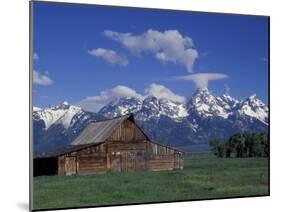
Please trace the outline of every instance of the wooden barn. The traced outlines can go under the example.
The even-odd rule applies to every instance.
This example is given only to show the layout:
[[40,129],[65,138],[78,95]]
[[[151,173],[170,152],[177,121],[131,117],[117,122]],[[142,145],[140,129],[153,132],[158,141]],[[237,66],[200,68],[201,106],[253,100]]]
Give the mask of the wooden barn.
[[72,144],[61,150],[40,156],[34,158],[34,175],[65,175],[110,172],[143,171],[148,170],[152,171],[169,170],[179,170],[183,169],[184,161],[184,152],[150,140],[137,124],[135,123],[133,115],[127,115],[113,119],[90,123],[72,143]]

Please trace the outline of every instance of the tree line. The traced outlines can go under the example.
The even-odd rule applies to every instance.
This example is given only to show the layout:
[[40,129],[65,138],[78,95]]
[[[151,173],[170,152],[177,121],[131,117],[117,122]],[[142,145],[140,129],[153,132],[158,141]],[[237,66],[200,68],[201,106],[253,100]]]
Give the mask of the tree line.
[[269,155],[269,145],[268,134],[266,133],[236,133],[231,136],[228,139],[224,140],[217,138],[214,139],[210,141],[210,147],[213,154],[217,156],[222,158],[223,157],[227,158],[234,157],[240,158],[245,157],[268,157]]

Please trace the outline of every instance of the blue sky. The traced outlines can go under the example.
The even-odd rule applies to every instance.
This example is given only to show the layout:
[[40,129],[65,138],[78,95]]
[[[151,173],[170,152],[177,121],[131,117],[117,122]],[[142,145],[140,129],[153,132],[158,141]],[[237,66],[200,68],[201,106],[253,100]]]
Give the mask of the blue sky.
[[103,104],[115,97],[125,95],[138,96],[153,95],[166,96],[174,100],[181,100],[192,95],[197,87],[208,85],[209,90],[219,96],[226,90],[237,99],[242,99],[254,93],[266,103],[268,102],[268,21],[266,17],[170,11],[96,6],[34,2],[34,78],[33,95],[34,105],[41,107],[49,105],[55,105],[65,100],[73,104],[77,104],[89,110],[95,111]]

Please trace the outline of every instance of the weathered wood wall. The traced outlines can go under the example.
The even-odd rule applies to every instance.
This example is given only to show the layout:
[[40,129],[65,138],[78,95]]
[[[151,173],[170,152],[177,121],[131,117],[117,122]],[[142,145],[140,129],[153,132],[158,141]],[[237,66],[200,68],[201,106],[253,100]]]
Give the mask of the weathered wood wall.
[[138,126],[131,121],[130,120],[126,120],[121,124],[119,125],[108,139],[108,141],[116,141],[131,142],[135,141],[144,140],[146,139],[146,137],[138,127]]
[[107,167],[107,156],[105,146],[107,145],[103,144],[98,145],[90,147],[74,152],[60,156],[58,162],[59,169],[58,170],[59,175],[69,175],[78,173],[79,174],[105,172],[108,170]]
[[157,171],[164,170],[183,169],[183,153],[168,147],[164,145],[155,143],[148,140],[147,138],[138,127],[138,126],[129,120],[125,120],[112,134],[105,143],[90,147],[74,152],[60,156],[58,162],[58,171],[59,175],[94,173],[107,172],[136,171],[143,171],[148,170]]
[[174,168],[174,155],[151,155],[148,160],[148,170],[154,171],[169,170],[173,170]]
[[92,147],[90,147],[86,149],[78,151],[77,156],[78,169],[78,173],[82,173],[101,172],[106,172],[107,170],[107,160],[106,153],[105,144],[100,144],[100,145]]
[[147,153],[148,157],[147,160],[148,166],[148,170],[157,171],[164,170],[183,169],[183,153],[181,152],[164,145],[152,142],[147,142]]

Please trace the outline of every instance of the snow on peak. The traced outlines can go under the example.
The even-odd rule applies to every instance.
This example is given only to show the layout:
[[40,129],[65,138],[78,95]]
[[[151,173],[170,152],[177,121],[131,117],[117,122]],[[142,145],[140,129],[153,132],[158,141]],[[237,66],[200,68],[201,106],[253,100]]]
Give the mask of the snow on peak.
[[184,103],[176,102],[171,100],[163,99],[162,99],[158,102],[160,102],[160,106],[161,114],[164,115],[168,116],[170,118],[175,120],[185,118],[188,114]]
[[165,116],[177,122],[181,120],[188,115],[186,109],[185,104],[167,99],[163,98],[158,98],[152,95],[149,95],[143,100],[141,108],[136,114],[136,118],[141,120],[144,121],[152,120],[152,119],[156,120],[160,118],[160,116]]
[[47,129],[53,125],[54,124],[62,124],[66,130],[69,127],[74,116],[79,113],[83,110],[79,107],[71,105],[65,101],[62,103],[58,106],[50,107],[43,109],[34,111],[33,116],[38,120],[43,120],[45,125],[45,129]]
[[249,104],[253,106],[254,107],[266,107],[266,105],[258,98],[256,94],[254,94],[252,95],[245,100],[244,102]]
[[175,102],[167,99],[161,98],[159,99],[152,95],[150,95],[143,99],[139,98],[119,98],[114,100],[101,109],[99,112],[107,118],[111,118],[130,113],[135,113],[139,119],[143,120],[158,119],[162,115],[167,116],[172,119],[177,120],[187,116],[185,105],[182,103]]
[[198,89],[194,94],[189,102],[187,103],[188,113],[190,113],[194,110],[198,115],[203,117],[218,116],[225,118],[227,118],[229,114],[228,112],[223,105],[223,101],[221,98],[219,99],[212,95],[207,88],[202,88],[204,89]]
[[236,103],[239,101],[237,100],[229,95],[230,94],[224,93],[226,94],[223,94],[221,98],[225,101],[229,103]]
[[257,99],[257,95],[255,93],[251,95],[248,99],[253,100]]
[[124,115],[138,111],[141,107],[142,103],[142,101],[140,98],[130,97],[123,97],[121,98],[117,98],[113,100],[103,107],[99,112],[100,113],[104,115],[104,116],[108,118],[112,118]]
[[268,107],[255,95],[257,94],[253,94],[245,100],[240,102],[239,105],[238,111],[237,111],[239,115],[244,115],[255,118],[267,124],[268,122]]
[[56,106],[60,109],[69,109],[70,108],[70,104],[66,101],[64,101],[58,106]]
[[225,109],[226,111],[231,112],[231,111],[239,102],[239,101],[232,97],[227,93],[223,94],[222,96],[216,97],[217,100],[219,105]]

